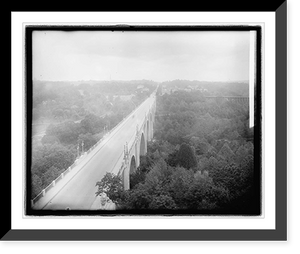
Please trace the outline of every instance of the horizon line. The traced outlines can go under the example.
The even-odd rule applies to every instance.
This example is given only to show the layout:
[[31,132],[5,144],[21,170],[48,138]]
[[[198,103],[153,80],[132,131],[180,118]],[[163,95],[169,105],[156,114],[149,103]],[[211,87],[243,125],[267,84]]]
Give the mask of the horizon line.
[[237,83],[245,83],[250,81],[245,79],[243,80],[198,80],[192,79],[194,80],[184,79],[176,79],[160,81],[156,81],[148,79],[140,79],[122,80],[100,80],[95,79],[85,80],[45,80],[33,78],[32,81],[49,82],[107,82],[111,83],[112,82],[123,82],[142,81],[148,81],[156,83],[162,83],[167,82],[178,81],[203,82],[207,82],[226,83],[232,83],[230,82]]

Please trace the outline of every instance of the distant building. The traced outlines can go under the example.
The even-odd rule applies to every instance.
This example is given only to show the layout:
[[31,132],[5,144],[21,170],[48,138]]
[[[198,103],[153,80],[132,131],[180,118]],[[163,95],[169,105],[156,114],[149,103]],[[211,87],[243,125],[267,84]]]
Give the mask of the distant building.
[[197,88],[196,90],[203,92],[207,92],[208,90],[204,88]]

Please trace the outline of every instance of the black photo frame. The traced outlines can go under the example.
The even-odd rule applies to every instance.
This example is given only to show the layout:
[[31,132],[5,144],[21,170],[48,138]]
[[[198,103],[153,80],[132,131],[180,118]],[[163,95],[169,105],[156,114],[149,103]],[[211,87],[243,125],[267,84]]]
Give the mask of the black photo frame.
[[[203,25],[195,26],[197,25],[173,26],[153,25],[107,26],[79,26],[75,25],[57,26],[44,26],[27,26],[25,29],[25,48],[26,70],[26,117],[27,122],[26,131],[27,138],[26,147],[26,192],[25,215],[32,216],[120,216],[185,216],[258,216],[262,215],[262,153],[262,123],[261,119],[262,87],[262,26],[258,25],[215,25],[207,26]],[[255,44],[256,50],[255,54],[256,62],[255,70],[256,74],[255,105],[256,109],[254,113],[255,122],[254,133],[254,169],[254,195],[253,202],[249,205],[250,209],[238,210],[234,208],[230,209],[208,210],[188,210],[190,209],[161,210],[157,209],[153,210],[142,209],[138,210],[78,210],[73,209],[67,210],[49,210],[39,209],[41,210],[32,209],[31,202],[31,194],[32,190],[31,181],[32,177],[31,173],[32,157],[31,151],[32,145],[31,135],[32,131],[32,108],[33,88],[32,65],[33,67],[32,50],[33,52],[32,34],[36,31],[41,32],[45,31],[76,32],[80,31],[89,32],[105,32],[109,31],[124,32],[181,32],[248,32],[252,31],[256,33],[256,40]]]
[[[255,229],[251,230],[228,230],[230,229],[216,230],[189,229],[181,230],[164,230],[154,229],[134,230],[126,229],[114,230],[112,229],[106,230],[34,230],[24,229],[20,230],[11,228],[11,198],[13,198],[10,191],[4,207],[7,207],[4,211],[5,222],[1,228],[1,241],[25,241],[29,240],[58,241],[227,241],[231,240],[240,241],[283,241],[287,239],[287,139],[287,129],[286,125],[287,121],[287,21],[287,1],[280,1],[280,3],[274,3],[268,10],[263,10],[256,6],[248,9],[241,7],[238,11],[266,11],[275,12],[276,26],[276,127],[276,207],[275,217],[276,229],[258,230]],[[6,172],[6,179],[9,179],[9,185],[11,182],[11,177],[10,172]],[[222,10],[211,9],[203,11],[229,11],[227,7]]]

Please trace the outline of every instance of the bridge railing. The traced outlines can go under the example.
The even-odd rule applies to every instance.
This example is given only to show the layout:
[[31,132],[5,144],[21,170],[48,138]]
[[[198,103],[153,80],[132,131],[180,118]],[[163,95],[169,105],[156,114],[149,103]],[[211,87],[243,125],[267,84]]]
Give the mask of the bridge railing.
[[[141,135],[139,134],[143,131],[144,127],[144,124],[143,124],[142,125],[141,124],[137,130],[137,131],[134,135],[134,139],[130,138],[131,141],[132,139],[132,144],[128,143],[129,147],[128,150],[128,154],[129,156],[132,152],[132,151],[134,148],[139,136]],[[123,152],[123,161],[122,159],[121,167],[119,169],[117,174],[120,175],[121,175],[123,170],[124,170],[126,166],[126,162],[129,162],[129,158],[126,158],[126,157]]]
[[64,178],[64,176],[68,174],[78,163],[78,158],[74,163],[63,172],[47,186],[38,194],[31,200],[31,205],[33,206],[43,197],[44,197],[47,192],[57,184],[60,180]]
[[[33,206],[43,197],[44,197],[47,192],[52,188],[62,179],[77,165],[90,153],[99,145],[101,144],[108,134],[109,135],[112,131],[113,129],[107,133],[94,145],[87,151],[85,153],[75,160],[73,164],[71,165],[64,171],[55,179],[39,193],[31,200],[31,205]],[[122,122],[124,120],[123,118]]]
[[89,154],[105,140],[105,138],[118,128],[121,125],[130,117],[134,114],[143,103],[143,102],[140,104],[131,112],[125,117],[115,126],[110,130],[94,145],[80,157],[75,160],[74,163],[63,172],[47,186],[31,200],[31,206],[33,207],[41,198],[45,196],[48,191],[52,188],[72,170],[75,166],[81,162],[84,157]]

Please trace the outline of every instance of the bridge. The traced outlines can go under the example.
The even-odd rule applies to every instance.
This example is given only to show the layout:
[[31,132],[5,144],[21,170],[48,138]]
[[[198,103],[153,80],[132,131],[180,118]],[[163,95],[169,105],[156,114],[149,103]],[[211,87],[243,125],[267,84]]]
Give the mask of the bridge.
[[96,182],[101,180],[107,172],[121,175],[125,190],[130,188],[130,174],[134,172],[140,164],[140,156],[147,154],[147,142],[153,138],[153,127],[155,118],[156,104],[156,91],[132,112],[93,147],[78,159],[56,179],[31,201],[32,210],[63,210],[67,209],[76,210],[96,210],[100,208],[100,197],[96,197],[95,193],[97,190]]

